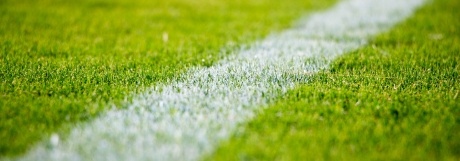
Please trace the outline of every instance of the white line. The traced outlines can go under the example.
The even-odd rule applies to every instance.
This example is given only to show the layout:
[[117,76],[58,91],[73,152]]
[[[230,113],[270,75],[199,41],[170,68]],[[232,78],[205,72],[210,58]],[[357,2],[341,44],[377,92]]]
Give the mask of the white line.
[[309,78],[306,73],[313,73],[328,67],[329,62],[340,55],[360,47],[365,44],[368,39],[377,34],[388,29],[411,14],[415,8],[423,4],[423,0],[350,0],[342,1],[330,10],[312,15],[307,19],[300,21],[296,27],[275,35],[270,36],[264,40],[256,43],[248,49],[244,49],[209,68],[192,68],[178,81],[168,85],[162,85],[155,87],[148,92],[137,96],[133,103],[124,110],[112,110],[88,123],[80,125],[73,129],[67,139],[60,143],[54,134],[52,144],[44,143],[38,146],[21,158],[21,160],[173,160],[196,160],[206,153],[212,152],[213,148],[222,140],[228,138],[238,124],[253,117],[255,110],[266,105],[275,97],[291,89],[300,81],[305,81]]

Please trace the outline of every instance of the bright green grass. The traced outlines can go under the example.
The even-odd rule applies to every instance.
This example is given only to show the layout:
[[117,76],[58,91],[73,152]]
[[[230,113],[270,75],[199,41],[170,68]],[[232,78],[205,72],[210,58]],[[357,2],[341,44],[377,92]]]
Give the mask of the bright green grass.
[[387,33],[380,35],[366,47],[348,54],[335,61],[330,69],[314,76],[311,81],[291,91],[272,106],[260,112],[258,116],[216,150],[215,154],[207,158],[213,160],[460,160],[460,11],[460,0],[437,0],[428,4],[417,12],[416,15]]
[[111,102],[120,103],[128,94],[138,92],[159,82],[163,82],[173,79],[190,66],[208,66],[242,44],[249,43],[270,33],[287,27],[305,11],[324,8],[333,3],[333,0],[322,1],[308,0],[275,1],[265,0],[227,0],[223,1],[209,0],[83,0],[74,1],[59,0],[1,0],[0,5],[0,155],[12,155],[21,153],[48,134],[70,126],[77,122],[92,118],[106,109]]

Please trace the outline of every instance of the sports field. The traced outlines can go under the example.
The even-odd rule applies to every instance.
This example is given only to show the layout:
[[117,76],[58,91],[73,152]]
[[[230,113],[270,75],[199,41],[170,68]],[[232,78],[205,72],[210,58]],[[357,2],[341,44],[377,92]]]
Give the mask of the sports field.
[[80,0],[76,1],[48,0],[31,1],[1,0],[0,8],[0,160],[292,160],[460,160],[460,63],[460,1],[452,0],[292,0],[288,2],[263,0],[171,0],[165,1],[151,0]]

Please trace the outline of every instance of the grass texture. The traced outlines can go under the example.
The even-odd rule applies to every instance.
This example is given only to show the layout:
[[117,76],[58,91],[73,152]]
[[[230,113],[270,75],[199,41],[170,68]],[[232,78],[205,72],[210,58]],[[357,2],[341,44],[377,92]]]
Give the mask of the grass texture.
[[202,0],[189,1],[185,0],[151,1],[135,0],[83,0],[75,1],[53,0],[24,1],[4,0],[0,2],[0,138],[0,155],[13,155],[22,153],[30,146],[51,133],[74,123],[91,119],[108,108],[110,103],[118,103],[131,93],[136,93],[159,82],[164,82],[174,79],[189,66],[209,66],[236,48],[275,31],[288,27],[292,21],[308,10],[323,8],[332,3],[332,0],[319,2],[315,1],[293,0],[288,3],[280,1],[246,0],[228,0],[224,1]]
[[132,101],[122,110],[110,110],[87,123],[74,126],[67,137],[58,142],[59,135],[53,135],[55,139],[45,140],[23,155],[20,160],[42,161],[61,160],[196,160],[213,150],[223,140],[227,140],[237,125],[253,117],[255,109],[266,105],[278,96],[293,88],[297,81],[303,82],[309,77],[304,77],[303,73],[315,73],[328,66],[333,59],[340,55],[357,49],[365,45],[364,41],[389,28],[411,15],[416,7],[423,4],[423,0],[408,0],[404,1],[396,0],[354,0],[343,1],[331,8],[311,14],[308,19],[298,21],[294,27],[289,28],[258,41],[209,67],[191,68],[176,81],[158,84],[142,93],[133,97]]
[[312,77],[309,82],[301,85],[280,98],[277,103],[259,112],[258,116],[244,126],[210,156],[205,160],[460,160],[460,97],[460,22],[459,1],[451,0],[432,0],[411,18],[397,26],[392,30],[377,37],[365,47],[341,57],[332,64],[331,68]]

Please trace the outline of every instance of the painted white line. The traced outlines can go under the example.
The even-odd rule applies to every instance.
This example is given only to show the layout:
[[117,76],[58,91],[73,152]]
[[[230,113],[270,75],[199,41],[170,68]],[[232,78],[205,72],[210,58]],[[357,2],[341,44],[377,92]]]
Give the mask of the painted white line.
[[185,74],[181,80],[165,85],[154,87],[147,93],[137,96],[133,103],[124,110],[112,110],[88,123],[80,125],[73,129],[68,138],[51,144],[42,143],[24,156],[19,160],[176,160],[197,160],[202,155],[211,151],[222,140],[228,138],[238,124],[253,117],[256,109],[265,106],[275,97],[291,89],[300,81],[306,81],[309,77],[304,73],[313,73],[328,67],[329,62],[340,55],[360,47],[371,37],[390,28],[396,23],[409,16],[417,6],[423,5],[423,0],[349,0],[341,2],[330,10],[315,14],[300,22],[296,27],[268,37],[247,49],[243,49],[237,53],[209,68],[192,68]]

